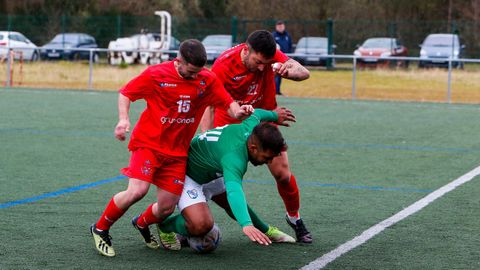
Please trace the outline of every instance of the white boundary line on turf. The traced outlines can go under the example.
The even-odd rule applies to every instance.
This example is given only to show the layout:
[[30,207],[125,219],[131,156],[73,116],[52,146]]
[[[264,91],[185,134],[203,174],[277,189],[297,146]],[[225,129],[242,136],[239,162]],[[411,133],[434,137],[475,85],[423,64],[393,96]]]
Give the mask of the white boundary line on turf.
[[461,185],[471,180],[480,174],[480,165],[474,169],[451,182],[432,192],[425,197],[417,201],[401,211],[387,219],[386,219],[364,231],[363,233],[349,241],[339,246],[335,249],[311,262],[307,265],[301,268],[301,270],[306,270],[321,269],[334,260],[353,249],[361,245],[387,228],[395,224],[413,214],[419,211],[437,199]]

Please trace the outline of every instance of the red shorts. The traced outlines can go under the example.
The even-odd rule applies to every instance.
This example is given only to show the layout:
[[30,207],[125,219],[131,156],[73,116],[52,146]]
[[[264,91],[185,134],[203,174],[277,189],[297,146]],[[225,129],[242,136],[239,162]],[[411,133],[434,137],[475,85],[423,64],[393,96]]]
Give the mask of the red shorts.
[[162,189],[177,195],[181,195],[183,189],[185,178],[187,161],[187,157],[175,157],[164,155],[152,150],[145,148],[139,148],[131,152],[130,162],[129,167],[121,168],[121,173],[128,177],[137,179],[151,183]]

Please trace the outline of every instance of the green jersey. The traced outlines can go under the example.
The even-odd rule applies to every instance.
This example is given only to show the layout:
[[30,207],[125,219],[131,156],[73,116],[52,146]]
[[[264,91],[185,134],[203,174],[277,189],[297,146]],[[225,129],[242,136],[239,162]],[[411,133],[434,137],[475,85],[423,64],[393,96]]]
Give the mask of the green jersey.
[[253,224],[248,213],[247,205],[242,187],[242,179],[247,169],[248,160],[247,140],[255,126],[259,124],[261,121],[276,122],[279,116],[274,112],[260,109],[255,109],[254,113],[240,124],[227,125],[213,129],[207,131],[194,137],[191,142],[188,156],[187,175],[199,184],[204,184],[220,177],[223,175],[229,204],[236,219],[242,227]]

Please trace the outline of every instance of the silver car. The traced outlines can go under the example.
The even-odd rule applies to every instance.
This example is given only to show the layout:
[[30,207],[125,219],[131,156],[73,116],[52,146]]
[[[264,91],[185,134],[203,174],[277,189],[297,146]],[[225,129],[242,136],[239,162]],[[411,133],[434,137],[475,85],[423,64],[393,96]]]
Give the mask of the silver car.
[[211,63],[215,61],[220,55],[222,53],[226,50],[232,47],[232,36],[230,35],[207,35],[202,41],[203,44],[206,50],[207,56],[207,62]]
[[0,58],[6,58],[8,49],[9,48],[13,50],[15,59],[21,59],[26,60],[35,61],[39,59],[39,54],[38,47],[32,42],[22,34],[18,32],[8,31],[0,31]]

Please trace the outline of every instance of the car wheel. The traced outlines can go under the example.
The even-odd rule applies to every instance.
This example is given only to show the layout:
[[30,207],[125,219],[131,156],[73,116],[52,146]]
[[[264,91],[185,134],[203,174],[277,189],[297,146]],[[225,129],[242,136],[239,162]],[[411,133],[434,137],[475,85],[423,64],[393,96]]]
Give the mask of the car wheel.
[[31,60],[32,62],[40,60],[39,59],[39,57],[37,52],[34,52],[32,55]]

